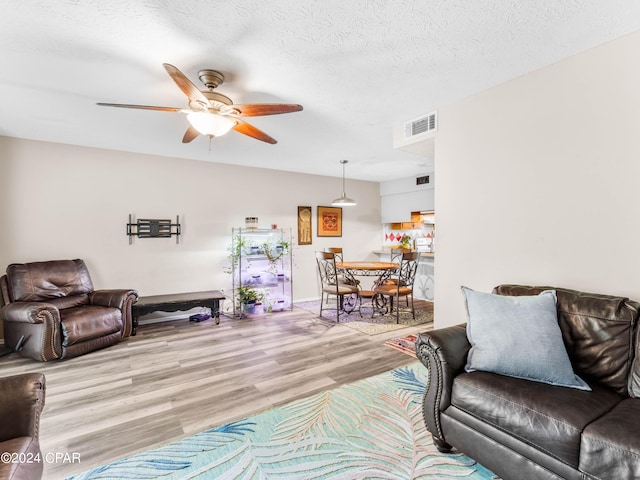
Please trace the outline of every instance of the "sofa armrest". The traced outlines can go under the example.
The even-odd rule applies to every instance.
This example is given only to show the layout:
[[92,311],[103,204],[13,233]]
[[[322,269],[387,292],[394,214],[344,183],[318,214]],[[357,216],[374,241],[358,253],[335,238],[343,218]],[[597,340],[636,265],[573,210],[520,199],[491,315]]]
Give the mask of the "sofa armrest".
[[121,310],[123,327],[121,333],[123,338],[130,336],[133,328],[132,311],[132,305],[135,304],[138,298],[138,291],[131,289],[113,289],[111,290],[98,290],[90,293],[89,298],[90,303],[94,305],[117,308]]
[[36,324],[45,323],[49,318],[53,321],[57,320],[59,322],[60,318],[58,309],[54,305],[43,302],[13,302],[1,308],[1,316],[4,321]]
[[45,376],[41,373],[29,373],[0,378],[0,442],[19,437],[30,437],[38,439],[40,414],[44,406],[45,396]]
[[23,355],[39,361],[46,361],[60,358],[62,354],[61,345],[62,329],[59,310],[52,304],[44,302],[12,302],[0,309],[0,316],[4,322],[4,341],[5,345]]
[[447,451],[451,448],[445,441],[440,422],[440,414],[450,405],[453,382],[455,376],[464,371],[467,355],[471,346],[466,336],[466,324],[420,333],[416,340],[416,356],[428,368],[428,379],[423,401],[423,414],[426,427],[432,435],[439,450]]
[[91,304],[96,305],[121,309],[126,305],[127,300],[130,296],[134,296],[137,300],[137,293],[135,290],[115,289],[109,290],[97,290],[90,293],[89,298]]

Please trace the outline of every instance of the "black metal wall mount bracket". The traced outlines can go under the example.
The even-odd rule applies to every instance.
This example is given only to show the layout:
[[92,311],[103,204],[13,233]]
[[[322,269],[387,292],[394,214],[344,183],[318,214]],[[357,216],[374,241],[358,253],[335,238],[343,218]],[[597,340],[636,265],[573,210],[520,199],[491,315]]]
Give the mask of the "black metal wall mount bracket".
[[129,238],[129,244],[131,245],[133,241],[133,237],[136,236],[139,238],[169,238],[175,235],[176,237],[176,243],[179,243],[179,239],[181,232],[181,227],[178,214],[176,217],[176,222],[172,223],[170,219],[138,219],[134,224],[133,220],[133,216],[129,213],[129,221],[127,225],[126,233]]

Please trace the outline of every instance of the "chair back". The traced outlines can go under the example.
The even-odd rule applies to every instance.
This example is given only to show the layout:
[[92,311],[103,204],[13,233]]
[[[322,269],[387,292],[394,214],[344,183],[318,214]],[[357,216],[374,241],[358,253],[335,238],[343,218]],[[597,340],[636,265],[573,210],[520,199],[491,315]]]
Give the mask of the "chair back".
[[325,249],[326,252],[334,253],[336,262],[343,262],[343,251],[342,247],[330,247]]
[[338,282],[337,277],[337,272],[335,258],[335,254],[331,252],[316,251],[316,258],[319,276],[320,276],[320,280],[323,286],[333,285],[337,285]]
[[390,252],[391,256],[390,261],[393,263],[400,263],[403,254],[411,252],[412,251],[408,248],[404,248],[401,247],[397,248],[391,248]]
[[415,277],[417,270],[419,258],[419,252],[404,252],[402,256],[398,273],[398,285],[402,287],[409,287],[413,288]]
[[0,307],[7,305],[11,302],[9,291],[8,280],[6,274],[0,277]]
[[25,263],[20,264],[16,263],[8,265],[6,272],[8,292],[11,302],[18,301],[46,302],[66,297],[77,297],[74,302],[83,304],[88,302],[88,296],[94,289],[88,270],[83,260],[79,259],[72,260],[61,260]]

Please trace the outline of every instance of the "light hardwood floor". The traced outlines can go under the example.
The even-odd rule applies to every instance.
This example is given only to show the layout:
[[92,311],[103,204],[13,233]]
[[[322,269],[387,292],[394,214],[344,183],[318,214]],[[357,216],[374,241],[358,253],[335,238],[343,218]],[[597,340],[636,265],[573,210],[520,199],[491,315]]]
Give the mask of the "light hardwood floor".
[[57,453],[79,456],[80,461],[71,462],[69,458],[44,465],[44,479],[58,479],[111,461],[293,400],[411,363],[415,358],[383,345],[386,340],[430,329],[431,325],[420,325],[377,335],[366,335],[346,326],[318,319],[316,315],[301,309],[258,317],[239,319],[222,316],[220,326],[209,320],[197,323],[182,319],[141,326],[137,335],[106,349],[68,360],[43,363],[21,357],[16,353],[0,358],[0,376],[37,371],[45,373],[47,385],[45,406],[41,419],[41,449],[50,459]]

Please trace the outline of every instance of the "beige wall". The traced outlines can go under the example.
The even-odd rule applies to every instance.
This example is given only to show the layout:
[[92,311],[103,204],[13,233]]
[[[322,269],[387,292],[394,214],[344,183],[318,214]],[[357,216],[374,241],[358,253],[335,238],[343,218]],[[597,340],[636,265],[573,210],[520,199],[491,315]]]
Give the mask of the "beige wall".
[[640,194],[640,64],[637,53],[640,49],[640,36],[638,32],[547,67],[439,110],[439,130],[436,142],[436,170],[439,185],[435,193],[438,241],[436,261],[436,327],[466,322],[460,285],[486,291],[501,283],[547,284],[603,293],[625,295],[640,301]]
[[[358,206],[343,209],[343,238],[316,238],[315,206],[328,204],[341,193],[341,179],[170,158],[0,137],[0,271],[10,263],[82,257],[87,262],[96,288],[136,288],[143,295],[215,289],[231,290],[231,276],[224,273],[232,227],[243,226],[245,216],[259,216],[261,226],[276,224],[281,227],[291,227],[297,239],[297,205],[313,205],[314,235],[312,246],[299,246],[294,238],[294,300],[318,297],[314,251],[331,246],[343,246],[351,258],[372,258],[372,250],[380,248],[381,238],[379,183],[348,180],[348,194],[358,201]],[[131,246],[125,233],[129,213],[139,218],[174,218],[179,214],[184,232],[178,245],[173,239],[135,239]]]

